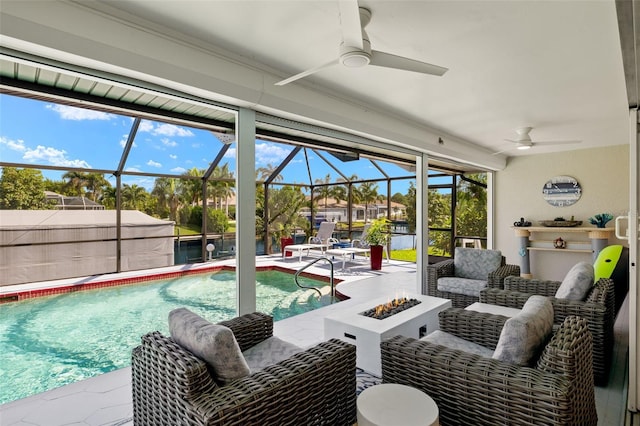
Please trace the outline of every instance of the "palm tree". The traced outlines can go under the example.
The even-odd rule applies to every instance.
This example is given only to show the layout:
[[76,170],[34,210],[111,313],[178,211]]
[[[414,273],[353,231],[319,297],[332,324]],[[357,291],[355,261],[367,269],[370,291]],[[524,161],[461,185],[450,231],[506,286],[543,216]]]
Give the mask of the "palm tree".
[[88,173],[85,177],[85,183],[87,190],[89,198],[93,201],[97,201],[105,190],[106,188],[111,187],[110,183],[106,180],[102,174],[98,173]]
[[[198,205],[200,201],[202,193],[202,179],[182,179],[180,186],[182,193],[183,200],[189,203],[193,206]],[[205,171],[194,167],[183,174],[184,176],[197,177],[202,177]]]
[[74,171],[70,171],[65,173],[62,178],[68,181],[66,185],[69,195],[81,196],[85,195],[83,189],[87,186],[88,182],[87,176],[88,174],[84,172]]
[[364,182],[358,186],[357,192],[360,202],[364,203],[365,207],[365,224],[367,221],[368,205],[380,199],[380,195],[378,193],[378,185],[373,182]]
[[327,209],[328,199],[332,194],[332,188],[328,185],[331,181],[331,177],[330,174],[327,174],[324,179],[315,179],[315,183],[323,186],[320,186],[313,191],[321,198],[324,198],[325,218],[327,214]]
[[154,187],[151,193],[158,201],[158,207],[169,211],[169,218],[177,223],[178,223],[178,217],[177,213],[180,202],[178,191],[177,179],[164,177],[162,178],[157,178],[155,181]]
[[[268,163],[265,167],[261,167],[257,169],[256,170],[256,178],[258,178],[263,181],[264,181],[268,178],[274,173],[277,168],[278,167],[274,166],[270,163]],[[277,181],[279,182],[283,180],[283,175],[279,174],[274,177],[273,181]]]
[[129,185],[124,183],[122,190],[122,207],[126,209],[139,210],[143,210],[145,199],[148,194],[145,188],[135,184]]

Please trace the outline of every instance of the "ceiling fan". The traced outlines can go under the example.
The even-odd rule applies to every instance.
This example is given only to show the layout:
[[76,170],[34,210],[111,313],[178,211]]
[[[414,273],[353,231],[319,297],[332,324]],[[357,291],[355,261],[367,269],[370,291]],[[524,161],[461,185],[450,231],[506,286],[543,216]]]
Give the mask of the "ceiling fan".
[[371,65],[402,70],[438,76],[442,76],[448,69],[443,67],[371,49],[371,45],[365,28],[370,21],[372,15],[369,9],[358,6],[357,0],[339,0],[341,27],[343,40],[339,49],[339,57],[329,62],[310,69],[278,82],[274,85],[282,86],[335,65],[342,65],[348,68],[360,68],[367,65]]
[[513,145],[508,148],[494,153],[494,155],[509,151],[513,149],[524,150],[530,149],[532,147],[540,145],[549,145],[572,144],[580,143],[580,140],[569,140],[547,141],[533,141],[529,134],[534,127],[522,127],[515,130],[518,136],[515,140],[509,139],[504,140],[513,144]]

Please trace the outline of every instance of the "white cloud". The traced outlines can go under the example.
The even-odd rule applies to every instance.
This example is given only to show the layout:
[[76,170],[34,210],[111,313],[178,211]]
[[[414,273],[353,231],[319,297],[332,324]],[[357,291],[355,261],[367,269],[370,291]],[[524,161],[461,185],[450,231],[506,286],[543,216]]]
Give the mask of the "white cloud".
[[178,158],[177,155],[173,154],[170,154],[169,157],[174,160]]
[[[119,142],[120,146],[124,148],[126,144],[129,137],[128,133],[127,135],[126,133]],[[137,147],[137,144],[134,142],[132,146],[135,147]]]
[[66,158],[67,151],[59,150],[52,147],[46,147],[38,145],[36,149],[27,149],[22,159],[32,162],[47,162],[52,165],[69,167],[88,168],[92,167],[84,160],[75,159],[73,160]]
[[229,148],[225,154],[224,154],[223,158],[235,158],[236,156],[236,148]]
[[270,164],[275,166],[281,163],[287,156],[291,151],[290,149],[285,149],[279,146],[267,143],[260,143],[255,145],[255,149],[256,165],[263,165]]
[[150,166],[158,168],[162,167],[162,164],[154,161],[153,160],[149,160],[146,164],[149,166]]
[[171,136],[188,137],[194,136],[193,132],[189,130],[182,127],[171,124],[162,123],[158,125],[155,129],[153,133],[157,135]]
[[78,108],[70,106],[55,104],[48,104],[47,108],[57,113],[62,119],[79,121],[86,120],[110,120],[116,118],[116,115],[100,111]]
[[139,125],[138,130],[138,132],[149,132],[149,133],[153,131],[154,127],[153,123],[145,120],[142,120]]
[[170,147],[175,147],[179,144],[178,143],[174,141],[167,138],[163,138],[162,141],[163,145]]
[[134,167],[128,167],[124,170],[126,171],[135,172],[141,172],[142,170],[138,169],[140,168]]
[[27,150],[27,149],[24,144],[24,141],[19,139],[20,140],[16,140],[5,138],[7,137],[2,136],[1,138],[0,136],[0,145],[4,145],[8,148],[15,151],[23,152]]
[[150,133],[157,136],[157,135],[171,137],[191,137],[195,134],[190,130],[183,127],[178,126],[171,124],[164,123],[156,124],[147,120],[143,120],[140,125],[138,129],[139,132],[145,132]]
[[182,167],[176,167],[169,170],[172,172],[177,173],[183,173],[187,171],[188,170]]

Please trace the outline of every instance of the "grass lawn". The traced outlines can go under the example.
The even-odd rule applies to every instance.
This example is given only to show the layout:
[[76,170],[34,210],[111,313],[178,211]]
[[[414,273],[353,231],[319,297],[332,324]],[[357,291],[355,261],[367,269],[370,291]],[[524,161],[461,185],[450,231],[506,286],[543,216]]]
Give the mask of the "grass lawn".
[[[196,225],[176,225],[174,228],[174,235],[186,236],[191,235],[197,235],[201,233],[201,227]],[[226,232],[229,233],[235,233],[236,231],[235,224],[230,226]]]

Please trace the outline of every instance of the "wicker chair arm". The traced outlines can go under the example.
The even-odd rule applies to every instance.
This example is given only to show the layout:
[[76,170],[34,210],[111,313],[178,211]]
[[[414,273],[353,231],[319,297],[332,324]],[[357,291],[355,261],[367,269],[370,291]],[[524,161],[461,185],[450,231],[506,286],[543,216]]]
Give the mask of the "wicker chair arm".
[[491,288],[504,288],[504,281],[506,277],[513,276],[520,276],[520,266],[515,265],[504,264],[494,271],[488,274],[487,282],[487,286]]
[[219,324],[229,327],[232,330],[241,350],[244,351],[257,344],[265,340],[273,335],[273,318],[265,313],[255,312],[237,317],[230,320],[220,322]]
[[562,283],[559,281],[531,279],[516,276],[510,276],[504,279],[504,290],[518,291],[524,293],[534,294],[546,296],[554,296]]
[[592,289],[587,296],[585,300],[587,302],[597,303],[605,305],[605,306],[611,304],[613,310],[615,307],[615,284],[613,280],[606,278],[600,278],[594,285]]
[[508,318],[503,316],[484,313],[457,308],[449,308],[439,313],[439,326],[440,330],[491,349],[495,349],[501,333],[504,323]]
[[205,425],[246,425],[250,424],[279,425],[352,425],[356,419],[356,354],[354,346],[336,339],[330,339],[277,364],[216,389],[213,393],[202,394],[191,402],[193,409],[201,415]]
[[480,293],[480,302],[495,305],[503,306],[512,308],[521,309],[531,295],[530,293],[525,293],[517,291],[507,290],[503,290],[495,288],[482,289]]
[[448,259],[434,264],[427,265],[427,289],[426,294],[432,296],[437,297],[437,284],[438,278],[443,277],[450,277],[454,276],[454,259]]

